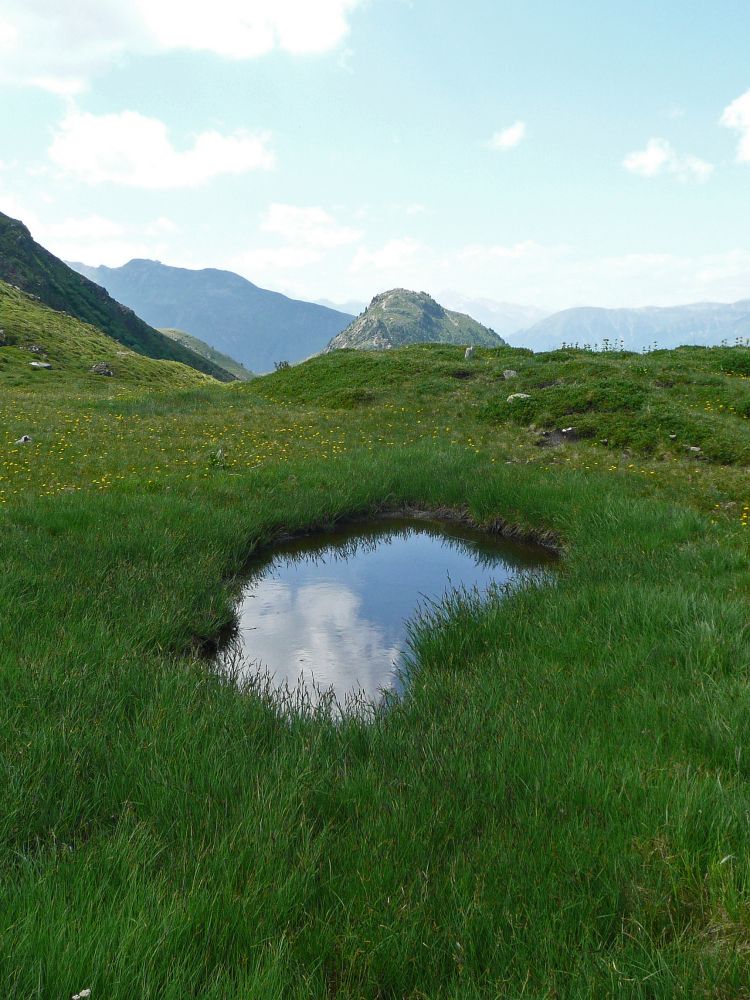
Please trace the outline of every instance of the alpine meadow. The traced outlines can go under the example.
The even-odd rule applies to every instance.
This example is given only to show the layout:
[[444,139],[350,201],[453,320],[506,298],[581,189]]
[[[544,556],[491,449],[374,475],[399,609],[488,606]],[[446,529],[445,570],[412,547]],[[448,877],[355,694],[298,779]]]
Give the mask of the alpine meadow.
[[[0,119],[6,139],[0,170],[0,993],[15,1000],[744,1000],[750,992],[750,262],[745,213],[750,177],[750,83],[745,50],[750,18],[738,0],[687,10],[673,0],[608,11],[586,0],[472,0],[464,6],[371,0],[126,5],[120,0],[60,13],[38,0],[0,0]],[[352,649],[375,655],[381,611],[403,580],[368,578],[373,602],[332,587],[315,542],[430,520],[491,542],[510,541],[538,568],[495,586],[419,590],[378,697],[304,689],[302,666],[336,658],[354,672]],[[266,638],[240,618],[240,596],[267,611],[300,685],[275,683],[258,650]],[[263,598],[252,586],[274,554],[299,541],[305,572],[322,574],[293,597],[271,565]],[[300,640],[286,634],[294,611],[308,630]],[[351,560],[357,545],[341,545],[328,561]]]

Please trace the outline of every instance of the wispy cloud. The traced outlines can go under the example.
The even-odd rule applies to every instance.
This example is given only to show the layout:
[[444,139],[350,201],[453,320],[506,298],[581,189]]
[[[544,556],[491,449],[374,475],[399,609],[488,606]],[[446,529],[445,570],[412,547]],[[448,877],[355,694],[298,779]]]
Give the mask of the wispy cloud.
[[351,14],[364,0],[215,0],[209,4],[188,0],[99,0],[95,3],[52,4],[47,0],[4,0],[0,28],[0,78],[65,93],[80,90],[91,76],[130,54],[149,54],[177,50],[204,51],[235,60],[256,58],[277,49],[296,54],[322,53],[337,47],[348,36]]
[[350,270],[355,273],[366,270],[389,271],[396,271],[414,264],[417,259],[428,249],[418,241],[410,237],[392,239],[378,249],[372,250],[362,247],[355,253]]
[[750,89],[742,95],[733,101],[724,111],[720,120],[720,124],[734,130],[739,133],[739,143],[737,151],[737,161],[741,163],[750,163]]
[[199,133],[188,148],[180,150],[173,145],[166,125],[159,120],[130,111],[99,116],[71,109],[61,123],[49,149],[51,161],[65,172],[91,183],[108,182],[135,187],[161,189],[196,187],[221,174],[242,174],[252,170],[273,168],[275,159],[267,132],[254,134],[241,131],[226,135],[213,131]]
[[361,231],[340,223],[329,213],[320,206],[303,207],[286,204],[275,203],[270,205],[265,213],[260,225],[262,231],[278,235],[293,245],[311,247],[321,249],[331,249],[356,243],[363,237]]
[[527,125],[522,121],[518,121],[513,124],[493,134],[487,144],[490,149],[500,151],[505,151],[513,148],[519,145],[525,139],[527,132]]
[[650,178],[665,174],[672,175],[684,180],[706,181],[714,169],[713,165],[691,154],[679,155],[667,140],[660,138],[651,138],[644,149],[630,153],[623,161],[624,168],[630,172]]

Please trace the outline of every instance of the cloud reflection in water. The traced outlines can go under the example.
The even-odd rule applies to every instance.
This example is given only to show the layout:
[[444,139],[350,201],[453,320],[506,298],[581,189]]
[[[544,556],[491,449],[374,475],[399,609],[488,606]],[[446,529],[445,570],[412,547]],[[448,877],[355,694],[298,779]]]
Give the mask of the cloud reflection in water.
[[276,687],[304,685],[314,703],[318,700],[315,688],[325,691],[332,687],[341,705],[349,694],[358,692],[377,702],[380,692],[396,685],[395,669],[406,646],[406,622],[424,602],[438,600],[452,587],[485,590],[494,584],[501,585],[546,562],[540,550],[501,541],[464,527],[428,521],[388,521],[374,524],[351,526],[333,532],[285,543],[259,559],[237,609],[238,635],[242,648],[242,674],[269,672]]

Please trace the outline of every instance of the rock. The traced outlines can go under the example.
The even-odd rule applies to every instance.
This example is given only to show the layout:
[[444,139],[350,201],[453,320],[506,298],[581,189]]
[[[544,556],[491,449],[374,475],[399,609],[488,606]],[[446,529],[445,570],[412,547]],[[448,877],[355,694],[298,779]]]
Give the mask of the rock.
[[513,393],[507,397],[507,402],[513,402],[517,400],[521,400],[530,398],[529,394],[521,392],[517,393]]
[[475,346],[470,346],[465,349],[464,359],[469,360],[473,358],[475,354]]
[[23,435],[22,437],[15,441],[15,444],[26,444],[32,442],[32,438],[28,435]]
[[677,439],[677,434],[671,433],[669,435],[670,440],[674,441],[675,440]]
[[576,441],[579,439],[573,427],[564,429],[540,432],[535,442],[536,446],[541,447],[557,447],[572,441]]
[[99,362],[91,366],[90,371],[92,373],[103,376],[112,377],[114,373],[107,363],[103,362]]
[[701,453],[702,449],[698,446],[689,446],[688,449],[691,453],[697,454]]
[[43,362],[35,361],[30,363],[30,366],[39,369],[51,369],[52,365],[47,362]]
[[509,369],[503,371],[503,378],[507,380],[517,377],[518,373],[514,370]]
[[37,355],[42,355],[46,353],[44,347],[38,344],[30,344],[27,349],[30,352]]

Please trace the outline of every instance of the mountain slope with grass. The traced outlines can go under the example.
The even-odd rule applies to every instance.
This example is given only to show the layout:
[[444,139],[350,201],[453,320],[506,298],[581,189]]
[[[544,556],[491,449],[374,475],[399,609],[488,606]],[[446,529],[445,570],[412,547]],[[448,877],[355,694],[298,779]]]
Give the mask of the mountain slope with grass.
[[[70,997],[85,988],[101,998],[352,1000],[490,998],[661,1000],[747,997],[750,993],[749,807],[750,751],[750,349],[713,347],[637,354],[478,348],[469,364],[462,346],[421,344],[387,351],[335,351],[246,383],[129,387],[125,393],[77,368],[67,380],[0,384],[0,984],[12,998]],[[357,716],[326,708],[299,712],[253,673],[223,672],[206,656],[231,625],[249,558],[294,535],[401,510],[453,513],[490,531],[545,539],[561,552],[559,573],[484,594],[458,593],[414,616],[405,695]],[[13,310],[27,302],[11,289]]]
[[[40,394],[70,390],[119,392],[123,387],[178,388],[204,385],[213,381],[209,376],[179,362],[151,359],[125,348],[93,326],[85,324],[69,315],[50,308],[18,289],[0,280],[0,384],[4,391],[24,387]],[[96,366],[111,374],[99,374],[91,369]]]
[[237,274],[217,269],[193,270],[168,266],[156,261],[135,259],[119,268],[91,267],[77,262],[70,265],[102,286],[157,328],[177,328],[199,338],[217,350],[236,359],[254,372],[268,372],[279,361],[296,362],[319,352],[329,340],[348,325],[352,319],[350,315],[313,303],[291,299],[279,293],[261,288]]
[[573,308],[556,313],[512,335],[512,344],[540,351],[555,350],[564,344],[596,348],[609,347],[632,351],[641,351],[654,348],[667,349],[685,345],[705,346],[746,342],[750,336],[750,298],[730,304],[714,303],[697,303],[683,306],[610,309],[590,307]]
[[426,293],[409,291],[405,289],[394,289],[375,296],[367,309],[344,330],[330,341],[326,348],[327,352],[345,348],[364,350],[383,350],[419,343],[441,343],[496,347],[505,343],[495,333],[466,315],[446,310]]
[[191,335],[182,330],[163,328],[159,332],[179,343],[223,369],[240,381],[247,381],[254,377],[254,373],[239,362],[217,350],[198,338]]
[[100,287],[75,271],[34,241],[27,227],[21,222],[0,213],[0,279],[34,296],[53,309],[67,313],[82,321],[97,327],[113,339],[139,354],[157,359],[178,361],[222,381],[229,381],[233,377],[219,367],[150,327],[131,310],[113,299]]

